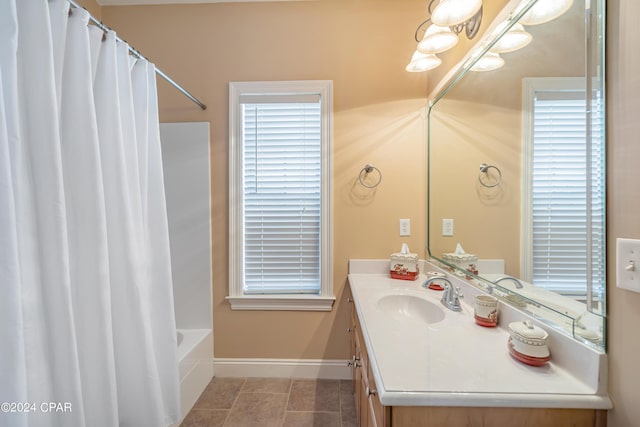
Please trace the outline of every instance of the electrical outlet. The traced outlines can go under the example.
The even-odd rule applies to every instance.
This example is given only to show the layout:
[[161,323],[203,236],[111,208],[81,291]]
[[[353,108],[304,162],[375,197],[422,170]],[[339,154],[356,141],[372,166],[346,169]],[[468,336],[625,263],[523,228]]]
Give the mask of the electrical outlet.
[[410,219],[400,219],[400,230],[399,232],[400,236],[410,236],[411,232],[410,225]]
[[616,238],[616,286],[618,287],[636,292],[640,292],[640,240],[620,238]]
[[454,234],[454,220],[452,219],[443,219],[442,222],[442,236],[453,236]]

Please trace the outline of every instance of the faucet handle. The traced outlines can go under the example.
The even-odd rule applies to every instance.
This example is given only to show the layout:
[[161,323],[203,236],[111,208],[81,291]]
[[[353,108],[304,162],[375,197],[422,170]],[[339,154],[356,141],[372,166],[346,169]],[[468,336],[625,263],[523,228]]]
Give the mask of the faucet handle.
[[460,299],[464,298],[464,296],[459,286],[454,287],[456,288],[452,287],[451,304],[450,308],[455,311],[461,311],[462,309],[460,302]]
[[445,293],[449,295],[452,298],[464,298],[464,296],[459,286],[455,286],[451,283],[447,283],[445,289]]

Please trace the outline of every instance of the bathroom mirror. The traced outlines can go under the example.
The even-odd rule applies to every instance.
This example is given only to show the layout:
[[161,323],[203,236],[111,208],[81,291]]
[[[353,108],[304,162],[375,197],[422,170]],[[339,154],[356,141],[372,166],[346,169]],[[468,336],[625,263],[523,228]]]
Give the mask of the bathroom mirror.
[[462,67],[433,99],[429,108],[428,157],[428,256],[453,272],[583,342],[604,351],[606,302],[605,238],[604,15],[604,0],[574,1],[569,9],[551,21],[535,25],[524,25],[524,30],[532,36],[531,42],[521,49],[500,54],[505,65],[490,71],[476,71],[478,58],[482,58],[536,2],[532,1],[511,14],[504,23]]

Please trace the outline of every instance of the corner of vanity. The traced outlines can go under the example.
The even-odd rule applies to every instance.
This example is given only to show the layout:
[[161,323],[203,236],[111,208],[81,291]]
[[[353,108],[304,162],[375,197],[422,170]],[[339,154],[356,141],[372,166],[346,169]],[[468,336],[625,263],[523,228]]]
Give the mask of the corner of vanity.
[[[613,406],[607,394],[607,356],[549,327],[515,308],[501,303],[498,328],[486,328],[475,324],[470,300],[481,291],[453,275],[447,276],[464,294],[461,312],[452,312],[438,302],[442,293],[420,286],[427,280],[425,275],[414,281],[400,280],[389,278],[389,260],[350,260],[348,279],[351,293],[350,352],[359,427],[415,427],[440,426],[455,427],[488,426],[529,427],[549,426],[606,427],[607,411]],[[533,321],[548,331],[552,358],[545,366],[528,366],[514,359],[507,349],[508,332],[505,325],[512,321],[526,319]],[[445,272],[435,265],[422,261],[421,272],[432,271]]]

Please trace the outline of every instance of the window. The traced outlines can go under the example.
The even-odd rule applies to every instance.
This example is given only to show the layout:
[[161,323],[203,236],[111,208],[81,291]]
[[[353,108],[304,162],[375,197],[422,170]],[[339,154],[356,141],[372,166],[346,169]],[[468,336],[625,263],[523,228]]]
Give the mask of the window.
[[[524,80],[524,134],[525,148],[524,175],[532,181],[523,183],[523,232],[523,278],[537,286],[582,300],[588,297],[585,291],[589,282],[594,295],[601,295],[605,277],[604,259],[605,243],[604,218],[604,152],[601,142],[601,118],[593,117],[589,121],[584,78],[533,78]],[[599,114],[600,108],[591,108],[592,114]],[[593,127],[588,127],[588,122],[594,123]],[[593,103],[601,102],[596,98]]]
[[332,85],[330,81],[294,81],[290,82],[231,82],[230,87],[230,268],[229,300],[233,309],[268,310],[307,310],[330,311],[334,300],[332,285],[331,254],[331,190],[331,103]]

